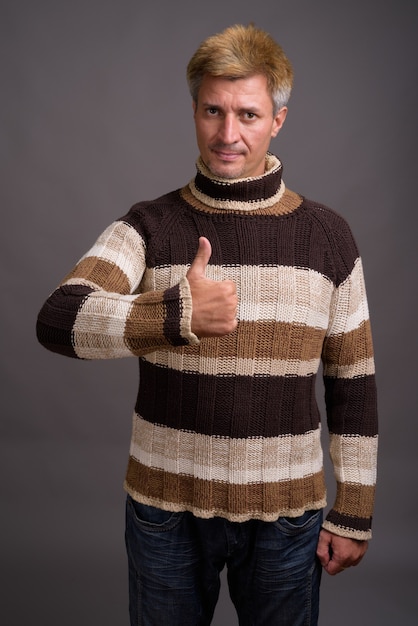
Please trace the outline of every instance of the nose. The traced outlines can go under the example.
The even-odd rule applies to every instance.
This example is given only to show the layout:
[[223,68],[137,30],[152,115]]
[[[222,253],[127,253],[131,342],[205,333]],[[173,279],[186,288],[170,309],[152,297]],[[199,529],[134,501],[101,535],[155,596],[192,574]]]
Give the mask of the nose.
[[238,142],[239,138],[239,122],[234,115],[225,115],[222,121],[221,125],[219,129],[219,136],[221,140],[224,144],[232,144]]

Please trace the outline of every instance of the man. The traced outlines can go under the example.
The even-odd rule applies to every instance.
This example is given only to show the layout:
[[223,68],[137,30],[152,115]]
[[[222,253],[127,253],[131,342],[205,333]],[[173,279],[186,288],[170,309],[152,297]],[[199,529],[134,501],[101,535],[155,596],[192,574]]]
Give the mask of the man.
[[[189,184],[155,200],[137,203],[124,217],[111,224],[43,306],[38,319],[38,337],[45,347],[69,356],[86,359],[139,356],[140,384],[134,412],[130,455],[125,484],[127,495],[126,540],[129,564],[131,624],[203,625],[211,622],[219,591],[219,572],[227,565],[229,590],[242,625],[296,625],[317,624],[321,567],[333,575],[361,561],[371,534],[377,440],[376,401],[372,343],[361,261],[348,225],[338,214],[285,188],[280,160],[268,152],[271,138],[276,136],[285,122],[293,75],[289,60],[269,35],[252,26],[233,26],[203,42],[188,65],[188,79],[192,97],[198,147],[197,175]],[[325,491],[320,434],[320,419],[315,397],[315,378],[322,359],[331,451],[337,483],[337,499],[322,524]]]

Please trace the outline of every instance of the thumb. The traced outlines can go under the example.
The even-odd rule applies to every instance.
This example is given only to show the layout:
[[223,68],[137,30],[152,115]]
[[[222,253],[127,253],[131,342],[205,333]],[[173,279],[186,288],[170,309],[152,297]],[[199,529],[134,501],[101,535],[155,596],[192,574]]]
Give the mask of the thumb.
[[211,245],[208,239],[204,237],[199,237],[199,247],[195,257],[187,273],[188,278],[189,277],[197,278],[201,277],[205,277],[206,269],[207,266],[212,253]]

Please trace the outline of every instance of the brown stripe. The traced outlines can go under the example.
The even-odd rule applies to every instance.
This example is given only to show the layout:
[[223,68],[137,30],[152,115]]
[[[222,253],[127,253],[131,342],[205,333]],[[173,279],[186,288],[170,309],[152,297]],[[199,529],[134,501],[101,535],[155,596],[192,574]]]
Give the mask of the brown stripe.
[[338,483],[337,488],[337,496],[333,509],[342,515],[346,515],[355,517],[360,515],[365,518],[371,517],[373,513],[375,490],[375,486],[368,486],[353,484]]
[[[269,207],[255,209],[251,211],[251,215],[284,215],[292,212],[300,206],[302,201],[301,196],[287,189],[286,189],[280,201]],[[201,202],[191,193],[190,188],[187,186],[182,188],[180,193],[184,200],[194,207],[206,213],[233,213],[242,214],[242,211],[232,209],[218,208],[212,208]]]
[[369,540],[371,537],[371,526],[372,518],[356,517],[340,514],[334,510],[331,510],[328,514],[326,520],[323,525],[325,529],[336,534],[359,540]]
[[256,322],[239,321],[238,326],[235,332],[221,338],[206,338],[201,340],[200,346],[192,346],[184,348],[185,353],[208,358],[264,359],[268,358],[306,361],[320,357],[324,335],[324,331],[306,326],[298,326],[288,323],[281,323],[272,321]]
[[[281,200],[269,210],[272,214],[259,214],[262,209],[244,214],[238,211],[242,219],[237,219],[237,212],[224,210],[208,212],[204,208],[193,210],[191,206],[182,199],[184,205],[176,216],[176,223],[158,248],[158,252],[151,254],[147,243],[147,263],[149,267],[181,265],[192,263],[196,253],[198,235],[205,235],[212,243],[212,255],[209,264],[223,267],[240,265],[257,266],[283,266],[309,268],[327,277],[338,285],[348,278],[358,257],[358,253],[346,223],[332,212],[321,206],[319,211],[317,206],[301,200],[297,195],[297,206],[290,215],[280,215],[282,204]],[[152,211],[167,212],[167,206],[152,205]],[[344,233],[338,241],[334,242],[334,234],[340,230]],[[334,244],[339,252],[334,254]],[[181,228],[182,238],[177,237]],[[148,222],[147,214],[144,218]]]
[[91,292],[91,288],[84,286],[63,286],[54,291],[44,304],[38,315],[36,330],[38,341],[51,351],[60,353],[73,358],[77,357],[73,344],[73,327],[79,310],[85,300]]
[[300,435],[318,428],[319,416],[315,394],[315,376],[301,378],[294,376],[273,377],[269,376],[216,376],[177,371],[162,367],[157,367],[141,358],[140,363],[141,390],[139,390],[135,410],[146,421],[175,429],[189,430],[204,435],[235,438],[260,437],[273,437],[283,435]]
[[[130,350],[135,354],[139,355],[147,352],[150,348],[154,349],[171,346],[168,340],[164,338],[164,327],[166,312],[166,308],[162,300],[163,296],[162,292],[149,292],[138,297],[133,303],[129,316],[126,321],[125,330],[125,341]],[[156,344],[156,338],[158,338],[158,347]]]
[[240,485],[203,480],[184,475],[177,475],[146,467],[131,457],[129,461],[126,478],[126,483],[128,491],[162,506],[166,503],[188,510],[206,512],[206,516],[221,515],[234,519],[257,517],[270,519],[307,508],[319,508],[325,505],[324,477],[322,472],[305,479],[272,483]]
[[128,279],[125,273],[119,267],[112,263],[96,257],[89,257],[80,261],[70,273],[68,274],[63,282],[76,278],[85,280],[98,286],[102,289],[109,292],[113,292],[121,294],[130,294],[130,287]]
[[375,376],[368,375],[351,379],[343,379],[324,377],[326,406],[330,407],[328,414],[328,430],[335,435],[349,435],[367,437],[375,437],[377,433],[377,398]]
[[344,334],[335,335],[325,338],[324,343],[324,353],[326,360],[334,365],[339,365],[343,366],[350,365],[362,360],[373,357],[373,348],[370,321],[366,320],[360,325],[358,329],[352,331]]

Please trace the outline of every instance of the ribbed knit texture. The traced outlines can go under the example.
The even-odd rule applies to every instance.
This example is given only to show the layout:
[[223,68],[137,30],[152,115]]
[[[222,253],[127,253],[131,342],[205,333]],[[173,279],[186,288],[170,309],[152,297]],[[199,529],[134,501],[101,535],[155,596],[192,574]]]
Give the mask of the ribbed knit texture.
[[[268,154],[265,175],[251,179],[228,181],[212,177],[199,159],[197,176],[186,186],[150,202],[137,203],[124,217],[111,224],[46,302],[39,314],[37,330],[39,340],[48,349],[73,357],[87,359],[139,356],[140,383],[133,419],[133,430],[125,487],[136,500],[173,511],[188,510],[201,517],[222,516],[235,521],[252,519],[274,520],[280,515],[298,516],[307,509],[324,508],[326,501],[320,434],[320,418],[315,396],[315,380],[322,358],[331,455],[337,481],[337,498],[323,525],[339,535],[360,539],[370,538],[376,473],[377,419],[372,340],[361,260],[348,225],[337,213],[284,188],[280,160]],[[186,273],[197,251],[199,237],[205,235],[213,246],[207,276],[215,280],[234,280],[238,294],[238,326],[235,332],[222,338],[199,339],[190,331],[192,304]]]

